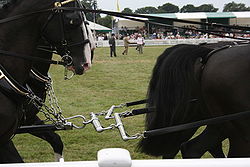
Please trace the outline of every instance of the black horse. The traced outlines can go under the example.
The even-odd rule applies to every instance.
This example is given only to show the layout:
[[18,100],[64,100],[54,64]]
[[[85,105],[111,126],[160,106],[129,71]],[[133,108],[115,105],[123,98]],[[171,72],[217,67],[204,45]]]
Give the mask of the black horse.
[[[45,101],[46,97],[46,86],[47,84],[51,84],[51,78],[48,78],[48,73],[50,66],[49,64],[34,63],[32,66],[32,71],[30,72],[30,76],[27,82],[33,92],[39,97]],[[45,132],[30,132],[30,134],[47,141],[52,147],[55,154],[55,161],[62,161],[63,159],[63,146],[64,146],[60,136],[52,130],[49,130]],[[94,40],[92,33],[85,19],[84,18],[85,22],[83,26],[84,35],[84,39],[89,38],[90,43],[84,46],[85,48],[84,50],[86,59],[86,63],[85,67],[88,69],[91,65],[91,59],[93,56],[95,47]],[[40,125],[45,123],[36,115],[40,112],[39,111],[34,105],[28,105],[25,109],[25,118],[22,123],[22,125]],[[42,58],[51,59],[53,50],[52,50],[51,46],[43,40],[42,39],[39,43],[38,49],[33,53],[38,57]]]
[[[204,98],[206,94],[202,91],[205,85],[207,85],[207,79],[215,77],[211,75],[205,77],[204,74],[210,64],[206,64],[207,60],[210,61],[207,56],[207,55],[214,50],[208,47],[193,45],[178,45],[168,49],[159,57],[153,72],[152,78],[150,82],[148,94],[149,100],[148,107],[156,106],[156,113],[148,114],[146,118],[146,130],[155,129],[199,120],[214,116],[216,115],[207,106],[208,101]],[[139,147],[142,152],[153,155],[165,155],[165,158],[173,158],[177,153],[181,147],[180,146],[185,142],[183,152],[188,151],[184,156],[185,158],[194,157],[199,157],[207,151],[211,152],[213,156],[223,157],[224,155],[221,149],[221,143],[225,138],[229,138],[230,142],[230,146],[229,157],[242,156],[247,156],[247,154],[242,154],[237,148],[246,142],[230,132],[226,133],[220,130],[225,126],[223,125],[209,125],[203,133],[199,137],[188,142],[191,137],[195,133],[196,129],[191,129],[183,131],[144,139],[140,142]],[[247,47],[249,50],[249,45],[233,47],[235,51],[229,54],[236,54],[239,50],[241,54],[247,54]],[[210,57],[215,59],[219,58],[221,53],[233,49],[229,48],[227,49],[222,49],[209,56]],[[215,103],[210,103],[211,105],[216,106],[218,102],[212,101]],[[218,96],[210,92],[211,97]],[[197,145],[201,139],[203,139],[201,144]],[[221,70],[217,65],[217,72]],[[220,114],[226,114],[224,110]],[[224,64],[224,66],[231,66],[228,64]],[[223,58],[228,59],[225,55]],[[217,90],[215,86],[213,89]],[[237,145],[236,143],[241,143]]]
[[[1,85],[0,100],[1,105],[0,114],[1,129],[0,132],[0,163],[13,162],[23,162],[10,139],[12,138],[18,126],[19,126],[22,115],[22,105],[27,99],[26,89],[22,89],[25,84],[26,84],[32,64],[32,62],[38,60],[32,59],[35,50],[39,40],[42,37],[48,41],[57,51],[60,55],[64,56],[69,54],[68,59],[67,66],[77,74],[81,75],[84,71],[84,66],[85,60],[83,43],[88,43],[83,39],[82,24],[82,13],[68,10],[58,10],[58,6],[62,5],[54,0],[35,1],[31,0],[22,1],[20,0],[13,0],[0,11],[1,18],[0,23],[0,44],[1,54],[0,58],[1,66],[1,74],[0,81],[3,82],[8,83],[7,87],[11,89],[6,89],[6,85]],[[69,1],[63,5],[64,7],[72,7],[79,6],[77,1]],[[70,57],[72,57],[72,63],[70,58]]]

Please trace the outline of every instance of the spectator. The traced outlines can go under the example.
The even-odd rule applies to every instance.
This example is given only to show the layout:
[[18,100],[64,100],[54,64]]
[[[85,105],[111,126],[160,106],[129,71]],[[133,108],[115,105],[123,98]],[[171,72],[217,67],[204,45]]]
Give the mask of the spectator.
[[124,39],[123,37],[124,47],[124,51],[122,52],[123,56],[124,54],[127,55],[128,53],[129,43],[130,45],[129,39],[130,39],[128,34],[125,34]]
[[115,38],[115,34],[112,34],[110,40],[109,38],[110,52],[110,57],[113,57],[112,55],[114,54],[114,57],[116,57],[117,57],[116,52],[116,45]]
[[137,41],[137,49],[139,53],[139,54],[143,54],[143,53],[144,39],[141,34],[138,34]]

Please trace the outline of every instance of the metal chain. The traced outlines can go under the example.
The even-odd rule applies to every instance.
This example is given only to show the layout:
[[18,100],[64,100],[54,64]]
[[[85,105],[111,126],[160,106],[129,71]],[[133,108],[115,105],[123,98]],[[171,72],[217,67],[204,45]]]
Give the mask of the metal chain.
[[127,110],[124,112],[122,112],[119,114],[121,117],[125,117],[133,115],[132,111],[135,109],[130,109],[132,110]]
[[[53,87],[53,82],[51,78],[49,77],[50,79],[46,82],[46,86],[47,100],[49,104],[49,106],[45,104],[45,102],[40,98],[35,95],[36,94],[31,93],[28,95],[29,103],[31,103],[36,107],[38,108],[41,113],[45,116],[45,120],[43,120],[47,122],[49,121],[53,123],[57,128],[62,129],[68,129],[72,128],[81,129],[85,127],[85,126],[92,123],[97,132],[103,132],[101,131],[109,130],[118,129],[120,133],[123,140],[129,140],[141,138],[145,138],[144,137],[143,133],[135,133],[137,134],[131,136],[127,134],[124,128],[121,118],[133,115],[132,111],[133,109],[125,111],[125,112],[118,113],[114,113],[115,108],[122,108],[126,106],[126,104],[114,105],[111,106],[108,110],[104,110],[98,113],[90,113],[90,119],[88,120],[82,115],[76,115],[71,117],[65,118],[63,115],[63,111],[60,107]],[[107,119],[114,119],[116,123],[114,124],[110,124],[109,126],[105,127],[102,126],[98,118],[98,116],[104,116],[106,120]],[[79,126],[76,125],[71,122],[68,122],[68,120],[76,119],[80,119],[78,118],[82,119],[81,125]]]
[[65,122],[65,118],[62,113],[63,113],[63,111],[60,107],[58,103],[58,100],[55,94],[53,86],[53,82],[51,79],[51,82],[46,84],[47,90],[46,90],[48,98],[49,103],[52,110],[53,110],[54,116],[56,116],[58,120],[63,121],[61,122]]

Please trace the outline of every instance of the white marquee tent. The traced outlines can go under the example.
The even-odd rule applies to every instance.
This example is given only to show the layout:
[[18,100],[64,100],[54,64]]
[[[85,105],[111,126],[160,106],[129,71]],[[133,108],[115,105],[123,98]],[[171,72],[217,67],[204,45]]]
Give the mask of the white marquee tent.
[[93,30],[97,31],[102,32],[109,32],[113,31],[109,28],[96,23],[89,21],[88,20],[91,30],[95,31]]

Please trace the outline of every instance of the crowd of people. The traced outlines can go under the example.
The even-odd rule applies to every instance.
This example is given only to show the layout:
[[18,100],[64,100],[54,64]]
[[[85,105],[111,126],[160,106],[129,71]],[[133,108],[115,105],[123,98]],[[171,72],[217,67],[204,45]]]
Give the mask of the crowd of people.
[[[133,44],[134,45],[136,45],[136,50],[137,50],[139,54],[143,54],[144,39],[150,39],[155,40],[162,39],[160,40],[177,39],[188,39],[193,38],[198,39],[217,38],[218,36],[198,31],[196,31],[197,27],[193,26],[183,26],[183,28],[179,29],[167,29],[155,28],[153,29],[153,33],[149,34],[147,32],[144,28],[141,28],[131,32],[126,29],[122,28],[124,29],[118,33],[120,34],[112,34],[110,37],[110,34],[99,34],[97,35],[97,39],[98,41],[103,40],[109,40],[110,50],[110,56],[112,57],[116,57],[117,56],[116,51],[116,46],[115,48],[116,42],[114,41],[119,40],[123,40],[124,46],[124,50],[121,55],[126,55],[128,54],[129,46]],[[227,32],[226,30],[218,29],[217,32],[218,33],[226,37],[233,37],[250,38],[250,34],[234,33]]]
[[[122,28],[119,32],[119,35],[116,36],[116,39],[123,40],[123,37],[128,34],[131,40],[136,40],[138,36],[138,34],[140,34],[146,39],[150,39],[155,40],[159,39],[163,40],[174,39],[187,39],[194,38],[198,39],[209,38],[216,38],[219,36],[209,34],[204,32],[197,31],[198,28],[192,25],[188,25],[190,26],[182,26],[184,27],[178,29],[176,28],[172,29],[154,28],[151,29],[151,33],[148,33],[145,27],[139,28],[135,30],[127,30],[126,28]],[[250,38],[250,34],[244,34],[240,32],[238,33],[231,33],[224,29],[213,29],[214,32],[218,31],[217,33],[222,35],[224,36],[237,37],[246,38]],[[107,34],[99,34],[97,38],[97,40],[107,40],[109,39],[109,35]]]

